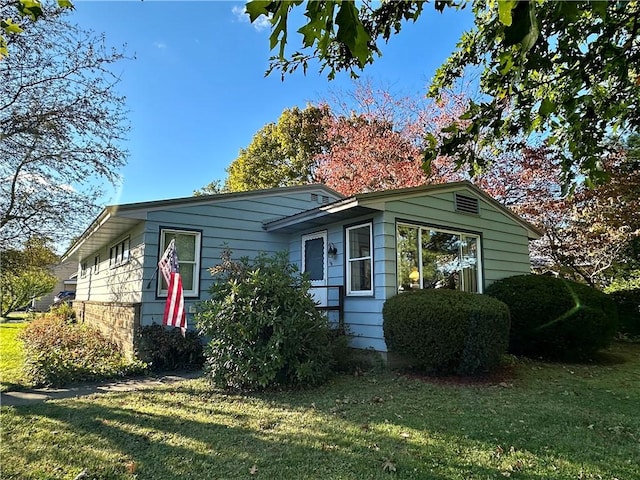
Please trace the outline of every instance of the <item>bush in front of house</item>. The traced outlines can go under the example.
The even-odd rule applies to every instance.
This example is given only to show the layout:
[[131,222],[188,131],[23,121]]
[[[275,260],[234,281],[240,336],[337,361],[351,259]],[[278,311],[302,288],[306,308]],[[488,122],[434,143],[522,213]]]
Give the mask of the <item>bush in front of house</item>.
[[610,298],[616,303],[618,309],[619,325],[619,332],[627,337],[640,338],[640,288],[626,290],[620,290],[609,293]]
[[234,389],[257,390],[273,387],[317,385],[325,381],[330,374],[333,362],[330,332],[326,318],[318,312],[309,291],[310,283],[288,260],[286,253],[269,256],[261,254],[253,262],[248,259],[232,260],[230,251],[225,251],[222,264],[210,270],[217,278],[211,289],[211,299],[201,303],[196,319],[201,334],[211,339],[205,347],[205,375],[215,386]]
[[484,372],[498,365],[502,356],[507,350],[509,331],[509,312],[506,305],[492,298],[483,295],[444,289],[427,289],[402,293],[387,300],[383,307],[383,326],[385,339],[389,352],[398,354],[410,362],[418,370],[436,374],[453,373],[466,375]]
[[606,294],[586,285],[554,277],[539,275],[521,275],[498,280],[487,288],[486,294],[493,296],[508,305],[511,313],[510,351],[515,354],[569,361],[589,359],[599,350],[609,345],[617,330],[617,311],[615,303]]
[[26,380],[34,386],[61,386],[71,383],[85,381],[94,381],[117,378],[140,373],[145,370],[145,365],[139,361],[129,362],[113,342],[109,341],[97,330],[89,326],[72,323],[66,314],[54,311],[32,321],[19,336],[24,345],[25,359],[24,371]]
[[151,371],[156,372],[174,370],[193,370],[201,368],[204,363],[203,344],[198,334],[193,331],[186,331],[184,337],[179,328],[167,328],[157,324],[139,327],[136,333],[136,355],[138,359],[146,363]]

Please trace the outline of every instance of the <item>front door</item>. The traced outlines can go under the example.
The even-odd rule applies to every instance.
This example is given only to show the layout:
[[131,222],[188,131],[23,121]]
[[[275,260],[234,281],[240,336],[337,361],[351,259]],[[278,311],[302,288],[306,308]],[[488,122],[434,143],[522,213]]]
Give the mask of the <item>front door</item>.
[[[302,236],[302,271],[307,273],[311,282],[312,287],[327,287],[327,232],[323,231]],[[320,306],[327,306],[327,288],[312,288],[311,292],[314,299]]]

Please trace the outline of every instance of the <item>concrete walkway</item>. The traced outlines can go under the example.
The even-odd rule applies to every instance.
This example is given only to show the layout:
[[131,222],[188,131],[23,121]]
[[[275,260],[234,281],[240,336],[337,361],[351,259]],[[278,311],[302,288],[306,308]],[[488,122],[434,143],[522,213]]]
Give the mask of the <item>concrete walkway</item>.
[[80,384],[64,388],[48,388],[32,389],[17,391],[0,392],[0,406],[19,406],[28,405],[49,400],[72,398],[88,395],[115,392],[122,392],[133,391],[145,388],[150,388],[189,379],[198,378],[202,376],[202,371],[169,374],[153,377],[143,377],[103,383],[94,383]]

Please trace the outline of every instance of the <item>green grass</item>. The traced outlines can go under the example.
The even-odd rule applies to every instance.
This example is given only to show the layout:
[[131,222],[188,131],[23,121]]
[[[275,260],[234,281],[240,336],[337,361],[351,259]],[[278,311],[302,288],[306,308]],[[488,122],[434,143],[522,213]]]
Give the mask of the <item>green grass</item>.
[[615,344],[601,365],[568,365],[516,360],[511,377],[487,382],[462,384],[440,380],[427,380],[389,373],[337,377],[321,388],[305,391],[247,395],[227,394],[212,389],[201,379],[136,392],[107,394],[22,407],[2,407],[2,479],[72,479],[86,468],[89,478],[102,479],[369,479],[607,479],[632,480],[640,478],[640,345]]
[[18,334],[26,327],[27,323],[23,322],[21,323],[0,323],[0,391],[4,391],[17,388],[23,388],[22,381],[22,368],[24,360],[24,355],[21,342],[17,338]]

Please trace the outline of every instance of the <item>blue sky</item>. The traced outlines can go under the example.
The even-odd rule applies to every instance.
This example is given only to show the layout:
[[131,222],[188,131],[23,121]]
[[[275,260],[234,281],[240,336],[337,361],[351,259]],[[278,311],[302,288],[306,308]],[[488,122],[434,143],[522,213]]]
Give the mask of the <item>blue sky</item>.
[[[265,77],[269,56],[269,29],[255,28],[241,12],[245,2],[215,1],[76,1],[70,18],[82,27],[106,34],[107,45],[120,46],[126,43],[126,52],[136,58],[116,65],[113,70],[122,77],[117,92],[126,96],[131,128],[125,146],[130,153],[127,166],[121,171],[122,185],[107,195],[106,204],[128,203],[186,196],[213,180],[226,178],[225,169],[250,142],[254,134],[266,123],[276,121],[284,109],[316,102],[330,97],[331,93],[354,89],[348,73],[341,73],[331,82],[312,65],[305,76],[298,72],[282,81],[278,72]],[[365,70],[362,76],[401,95],[418,95],[423,93],[435,70],[452,51],[462,32],[472,25],[472,15],[469,11],[437,13],[430,3],[416,24],[406,24],[401,32],[382,48],[383,56]],[[297,24],[290,34],[291,51],[300,45],[299,35],[292,33],[302,24]]]

